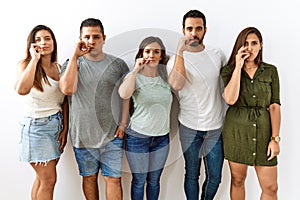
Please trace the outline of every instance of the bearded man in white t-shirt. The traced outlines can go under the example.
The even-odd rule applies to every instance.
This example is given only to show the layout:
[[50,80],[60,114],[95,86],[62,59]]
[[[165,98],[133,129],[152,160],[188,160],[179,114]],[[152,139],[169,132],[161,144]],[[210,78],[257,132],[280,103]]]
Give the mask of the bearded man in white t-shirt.
[[184,188],[187,200],[199,200],[199,183],[200,169],[202,158],[204,162],[206,178],[202,186],[201,199],[209,200],[214,198],[218,189],[221,180],[223,163],[224,159],[221,133],[226,105],[222,98],[222,88],[220,76],[220,69],[225,63],[226,58],[221,50],[204,45],[203,40],[207,29],[205,15],[197,10],[191,10],[183,16],[183,37],[179,39],[176,55],[173,56],[168,63],[169,77],[169,83],[175,91],[178,91],[179,111],[178,119],[180,124],[179,129],[180,140],[185,161],[185,171]]

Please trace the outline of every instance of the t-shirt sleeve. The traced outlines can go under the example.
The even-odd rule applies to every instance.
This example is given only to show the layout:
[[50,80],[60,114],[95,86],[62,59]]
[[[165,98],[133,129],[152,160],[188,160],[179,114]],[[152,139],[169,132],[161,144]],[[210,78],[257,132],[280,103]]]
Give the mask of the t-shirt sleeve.
[[60,73],[61,75],[64,74],[65,71],[69,60],[68,58],[62,65],[62,67]]

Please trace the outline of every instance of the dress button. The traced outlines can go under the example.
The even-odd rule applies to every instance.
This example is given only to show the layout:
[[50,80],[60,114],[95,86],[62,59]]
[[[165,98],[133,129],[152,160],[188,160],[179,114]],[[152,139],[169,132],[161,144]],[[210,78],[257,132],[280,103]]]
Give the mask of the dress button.
[[256,140],[256,138],[253,138],[254,143]]
[[251,80],[251,84],[252,83],[255,81]]
[[256,127],[256,124],[253,124],[254,127]]
[[257,155],[255,154],[257,153],[253,153],[253,156]]
[[256,95],[253,95],[253,98],[256,98]]

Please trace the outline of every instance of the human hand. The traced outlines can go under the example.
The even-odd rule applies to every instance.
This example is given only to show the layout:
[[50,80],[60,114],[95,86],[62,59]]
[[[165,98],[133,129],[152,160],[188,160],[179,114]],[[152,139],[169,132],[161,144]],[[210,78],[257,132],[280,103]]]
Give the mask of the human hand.
[[141,70],[141,68],[142,70],[144,66],[149,63],[150,60],[143,58],[139,58],[137,59],[136,60],[136,61],[133,71],[136,71],[137,72]]
[[123,129],[119,126],[116,131],[114,137],[118,137],[122,139],[124,138],[125,129],[123,127]]
[[246,59],[251,55],[245,51],[248,48],[244,46],[242,46],[238,51],[237,55],[236,56],[236,67],[242,68]]
[[188,46],[193,42],[192,39],[187,36],[183,36],[185,37],[181,37],[179,40],[177,48],[177,53],[181,53],[186,50],[187,50]]
[[76,57],[79,57],[89,52],[90,52],[90,48],[89,45],[84,42],[85,41],[80,40],[76,45],[75,51],[74,54],[78,56]]
[[29,51],[30,53],[32,58],[35,59],[39,60],[41,56],[41,49],[39,45],[35,43],[32,43],[30,48]]
[[60,145],[59,148],[60,151],[63,152],[66,144],[67,142],[67,131],[63,130],[60,135],[57,141]]
[[273,159],[275,156],[279,155],[280,151],[280,148],[279,143],[274,141],[275,140],[270,140],[268,147],[267,154],[268,158],[269,156],[268,161]]

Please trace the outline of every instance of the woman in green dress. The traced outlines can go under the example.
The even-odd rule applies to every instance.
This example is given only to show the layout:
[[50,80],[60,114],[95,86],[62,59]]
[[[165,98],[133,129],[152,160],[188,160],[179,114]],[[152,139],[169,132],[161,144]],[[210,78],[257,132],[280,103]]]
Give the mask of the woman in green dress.
[[222,96],[229,106],[227,111],[224,125],[222,133],[223,134],[224,154],[229,164],[231,175],[231,180],[230,195],[232,200],[236,199],[241,200],[245,199],[245,182],[248,166],[254,166],[262,192],[261,199],[277,199],[277,192],[278,188],[277,179],[277,156],[280,152],[279,141],[280,123],[281,119],[280,108],[279,79],[277,69],[274,65],[263,62],[262,57],[263,42],[261,33],[254,27],[248,27],[241,31],[237,38],[227,65],[221,69],[221,75],[225,88]]

